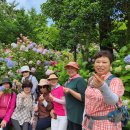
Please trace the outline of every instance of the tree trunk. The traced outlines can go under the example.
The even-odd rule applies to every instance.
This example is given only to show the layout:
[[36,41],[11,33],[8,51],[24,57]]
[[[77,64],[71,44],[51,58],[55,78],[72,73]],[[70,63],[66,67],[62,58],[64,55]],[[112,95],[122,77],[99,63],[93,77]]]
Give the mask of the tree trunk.
[[74,60],[76,63],[77,59],[77,53],[76,48],[77,50],[77,45],[74,45]]
[[109,37],[109,35],[108,35],[111,31],[111,21],[110,16],[104,16],[104,18],[100,21],[99,26],[100,40],[100,49],[103,50],[110,50],[108,51],[113,52],[112,45],[113,44],[109,42],[108,44],[107,40]]

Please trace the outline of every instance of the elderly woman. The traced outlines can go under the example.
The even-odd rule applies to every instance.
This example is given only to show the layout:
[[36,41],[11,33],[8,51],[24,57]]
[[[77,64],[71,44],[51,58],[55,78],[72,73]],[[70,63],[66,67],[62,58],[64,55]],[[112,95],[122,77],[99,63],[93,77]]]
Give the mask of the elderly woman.
[[45,79],[41,79],[38,85],[39,94],[38,99],[38,109],[37,107],[38,111],[37,109],[38,115],[38,119],[37,123],[36,130],[43,130],[51,126],[51,121],[50,112],[53,107],[51,101],[49,97],[49,91],[50,93],[48,81]]
[[22,82],[26,80],[30,80],[31,81],[33,85],[31,91],[31,92],[34,96],[36,99],[36,91],[38,83],[38,82],[35,76],[31,75],[29,66],[22,66],[21,68],[21,72],[23,77],[22,78]]
[[75,62],[70,62],[65,66],[65,70],[66,69],[69,76],[69,78],[67,82],[66,81],[64,91],[66,94],[65,93],[66,103],[67,112],[68,122],[68,130],[82,130],[82,124],[81,126],[82,121],[84,106],[84,98],[86,87],[86,83],[84,79],[78,74],[79,67],[77,63]]
[[115,124],[114,122],[109,121],[107,117],[108,113],[116,109],[116,104],[118,104],[120,106],[122,102],[121,103],[121,98],[124,92],[124,89],[122,81],[118,78],[113,76],[110,71],[111,69],[112,59],[112,55],[107,51],[100,51],[100,52],[96,54],[95,59],[94,66],[95,72],[92,77],[91,76],[88,82],[88,86],[85,92],[85,108],[84,112],[86,116],[84,118],[83,124],[83,128],[86,130],[120,130],[122,129],[121,124],[121,122]]
[[31,90],[33,85],[31,84],[33,83],[27,80],[25,81],[24,81],[22,85],[23,91],[17,95],[16,106],[16,107],[13,114],[11,118],[12,123],[14,127],[14,130],[27,130],[29,129],[29,125],[32,117],[33,115],[33,99],[31,94]]
[[[2,130],[9,130],[9,122],[13,112],[15,108],[16,98],[16,94],[14,92],[10,92],[11,87],[12,89],[12,84],[8,78],[4,78],[2,81],[1,86],[2,84],[3,88],[0,92],[0,127],[4,129]],[[7,93],[4,93],[4,89],[6,92]]]
[[53,111],[56,116],[54,117],[52,117],[51,124],[51,130],[66,130],[67,128],[67,118],[65,106],[65,97],[63,89],[63,85],[62,87],[58,82],[58,78],[55,74],[51,74],[48,79],[49,83],[51,87],[51,92],[50,97],[52,101],[54,107],[54,111]]

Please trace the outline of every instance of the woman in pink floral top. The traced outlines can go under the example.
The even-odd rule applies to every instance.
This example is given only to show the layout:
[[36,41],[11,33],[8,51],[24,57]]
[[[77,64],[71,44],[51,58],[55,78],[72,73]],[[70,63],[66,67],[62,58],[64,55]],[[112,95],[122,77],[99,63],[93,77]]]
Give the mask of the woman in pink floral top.
[[88,86],[85,92],[85,104],[84,115],[87,115],[85,116],[84,117],[83,126],[84,130],[122,130],[121,122],[120,122],[116,124],[114,122],[110,122],[108,119],[104,119],[100,120],[98,119],[94,120],[93,117],[95,118],[107,117],[107,114],[112,111],[115,110],[116,107],[115,106],[117,102],[119,106],[122,104],[121,98],[124,93],[124,87],[122,82],[119,78],[115,77],[111,79],[110,84],[107,84],[106,81],[112,74],[110,72],[111,65],[112,61],[112,57],[111,54],[107,51],[100,51],[95,57],[94,67],[95,71],[95,72],[92,77],[91,76],[88,82]]

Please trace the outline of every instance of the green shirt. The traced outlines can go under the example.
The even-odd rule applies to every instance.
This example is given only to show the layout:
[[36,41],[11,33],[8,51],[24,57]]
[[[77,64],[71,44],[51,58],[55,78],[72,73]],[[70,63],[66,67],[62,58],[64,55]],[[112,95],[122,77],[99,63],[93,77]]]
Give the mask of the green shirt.
[[86,88],[86,84],[85,80],[81,77],[77,77],[79,78],[76,78],[65,84],[65,87],[69,88],[81,94],[82,101],[80,101],[74,97],[69,93],[65,94],[66,100],[66,102],[67,116],[69,120],[75,123],[80,124],[82,123],[83,116],[84,106],[85,92]]

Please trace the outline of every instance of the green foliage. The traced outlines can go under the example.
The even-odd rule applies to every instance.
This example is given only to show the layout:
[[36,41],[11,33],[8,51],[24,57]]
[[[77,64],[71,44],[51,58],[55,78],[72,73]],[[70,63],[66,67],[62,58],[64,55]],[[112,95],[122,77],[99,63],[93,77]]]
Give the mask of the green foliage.
[[125,95],[123,95],[127,98],[129,98],[130,92],[130,86],[129,88],[130,80],[130,63],[128,57],[126,61],[125,57],[129,55],[130,55],[129,48],[130,50],[130,45],[128,45],[123,47],[122,47],[119,52],[118,55],[118,56],[114,62],[113,63],[113,74],[114,72],[116,76],[117,74],[122,80],[124,84],[125,88]]

